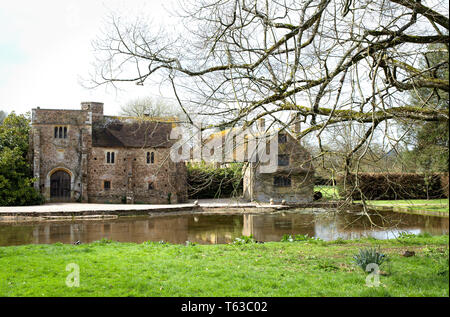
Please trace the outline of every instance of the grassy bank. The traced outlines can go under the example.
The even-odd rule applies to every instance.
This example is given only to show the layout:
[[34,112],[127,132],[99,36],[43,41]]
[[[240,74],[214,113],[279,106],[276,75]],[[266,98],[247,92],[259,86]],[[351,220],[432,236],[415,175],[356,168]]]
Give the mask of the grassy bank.
[[317,186],[314,186],[314,191],[316,192],[318,191],[322,193],[322,200],[339,200],[340,198],[340,196],[338,190],[336,186],[319,185],[315,185]]
[[[421,199],[411,199],[409,200],[368,200],[366,204],[373,206],[391,207],[400,208],[409,211],[426,211],[449,212],[449,199],[431,199],[427,200]],[[322,200],[337,200],[341,199],[338,190],[336,186],[315,186],[315,191],[320,191],[323,195]],[[359,203],[359,201],[355,201],[355,203]]]
[[[348,241],[341,240],[326,242],[310,239],[298,242],[249,243],[223,245],[173,245],[147,242],[142,244],[101,241],[89,244],[73,245],[54,244],[50,245],[30,245],[14,247],[0,247],[0,296],[449,296],[448,252],[449,236],[423,236],[403,235],[400,239],[386,241],[371,239]],[[352,262],[353,255],[364,246],[380,246],[381,252],[386,253],[390,260],[380,266],[385,275],[380,276],[381,287],[366,287],[366,274]],[[70,271],[66,271],[66,266],[71,263],[78,264],[80,271],[80,287],[66,287],[66,279]],[[411,257],[402,257],[405,250],[415,251],[416,255]]]
[[449,212],[449,199],[432,199],[430,200],[382,200],[376,201],[374,200],[366,202],[370,205],[375,206],[397,207],[413,211],[430,211]]

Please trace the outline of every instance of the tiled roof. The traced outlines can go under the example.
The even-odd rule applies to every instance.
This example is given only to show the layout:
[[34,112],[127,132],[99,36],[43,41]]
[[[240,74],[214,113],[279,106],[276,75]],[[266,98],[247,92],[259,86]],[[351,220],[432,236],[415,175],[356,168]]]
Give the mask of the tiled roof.
[[174,141],[169,139],[173,124],[170,122],[165,122],[145,120],[123,120],[105,117],[105,119],[95,123],[92,128],[92,146],[97,147],[153,147],[166,148],[171,147]]

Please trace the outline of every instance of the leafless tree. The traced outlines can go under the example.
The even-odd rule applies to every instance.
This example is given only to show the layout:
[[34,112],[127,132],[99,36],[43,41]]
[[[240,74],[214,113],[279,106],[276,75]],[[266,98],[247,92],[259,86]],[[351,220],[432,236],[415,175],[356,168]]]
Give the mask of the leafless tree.
[[297,136],[315,135],[320,151],[316,157],[325,157],[328,151],[323,145],[323,136],[333,132],[333,127],[342,128],[345,124],[359,135],[343,155],[345,173],[359,170],[360,159],[366,156],[374,139],[381,135],[382,143],[395,147],[401,137],[393,125],[397,120],[449,122],[448,109],[440,109],[426,98],[421,105],[410,106],[408,92],[428,87],[432,94],[449,90],[448,79],[438,75],[443,70],[448,70],[448,60],[443,60],[425,69],[419,67],[419,62],[436,43],[440,43],[443,50],[448,50],[449,34],[448,2],[441,0],[300,0],[199,0],[181,2],[179,8],[185,29],[174,35],[152,27],[139,19],[132,23],[122,23],[121,17],[113,16],[107,32],[96,42],[97,72],[93,80],[96,85],[126,82],[142,84],[151,78],[157,78],[171,86],[175,97],[185,113],[208,117],[218,127],[229,126],[239,122],[250,125],[263,116],[283,126],[289,123],[282,116],[287,112],[297,112],[303,119],[302,130]]
[[173,117],[181,120],[184,115],[179,108],[171,103],[160,98],[145,97],[143,98],[137,98],[131,100],[121,107],[121,114],[123,115],[135,117],[143,117],[145,116],[153,118],[158,117]]

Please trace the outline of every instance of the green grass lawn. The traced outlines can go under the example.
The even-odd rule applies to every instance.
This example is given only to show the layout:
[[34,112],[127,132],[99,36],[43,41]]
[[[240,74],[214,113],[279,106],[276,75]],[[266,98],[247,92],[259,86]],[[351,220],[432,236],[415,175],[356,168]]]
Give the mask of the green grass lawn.
[[[367,205],[377,206],[398,207],[407,209],[413,211],[432,211],[449,212],[449,199],[432,199],[428,200],[420,199],[413,200],[371,200],[367,201]],[[315,191],[320,191],[323,195],[322,200],[338,200],[341,198],[338,192],[337,187],[333,186],[315,186]],[[359,201],[355,201],[355,203],[359,203]]]
[[[426,236],[402,235],[398,240],[380,240],[370,239],[347,241],[340,240],[329,242],[311,239],[298,242],[251,243],[220,245],[174,245],[148,242],[141,244],[101,241],[88,244],[74,245],[55,244],[51,245],[31,245],[12,247],[0,247],[0,296],[245,296],[445,296],[449,296],[448,236]],[[364,246],[379,246],[382,252],[387,254],[390,260],[380,266],[386,275],[380,276],[381,285],[377,287],[366,287],[367,274],[354,264],[352,258]],[[66,270],[66,266],[71,263],[78,264],[80,271],[80,287],[68,287],[65,280],[71,272]],[[416,256],[402,257],[404,250],[416,251]]]
[[320,191],[322,194],[322,200],[338,200],[340,199],[340,195],[339,194],[336,186],[318,185],[317,184],[314,188],[314,191]]
[[375,200],[367,201],[367,204],[374,206],[379,206],[398,207],[403,208],[414,211],[414,210],[421,211],[432,211],[449,212],[449,199],[432,199],[428,200]]

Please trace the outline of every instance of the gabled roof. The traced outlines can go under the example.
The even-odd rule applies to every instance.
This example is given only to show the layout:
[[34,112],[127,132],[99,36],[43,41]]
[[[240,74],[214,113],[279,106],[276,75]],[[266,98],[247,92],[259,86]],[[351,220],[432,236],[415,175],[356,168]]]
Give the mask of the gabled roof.
[[[280,128],[276,128],[272,129],[262,132],[257,130],[253,130],[251,134],[249,134],[249,140],[252,138],[262,138],[266,137],[270,139],[281,133],[289,135],[293,139],[297,140],[297,137],[288,129],[282,127]],[[213,133],[203,140],[204,143],[211,141],[215,139],[220,139],[225,138],[231,133],[242,133],[244,127],[238,127],[230,128]]]
[[106,117],[104,119],[95,123],[92,128],[92,147],[132,147],[137,148],[146,147],[167,148],[172,146],[174,141],[170,139],[170,134],[173,126],[173,122],[167,122],[144,120],[123,119],[104,116]]

